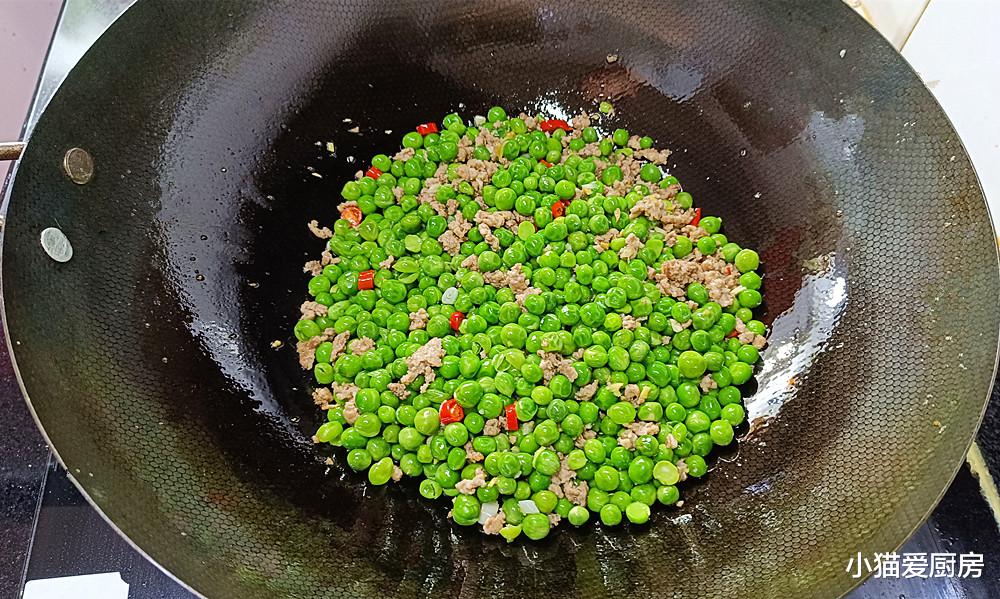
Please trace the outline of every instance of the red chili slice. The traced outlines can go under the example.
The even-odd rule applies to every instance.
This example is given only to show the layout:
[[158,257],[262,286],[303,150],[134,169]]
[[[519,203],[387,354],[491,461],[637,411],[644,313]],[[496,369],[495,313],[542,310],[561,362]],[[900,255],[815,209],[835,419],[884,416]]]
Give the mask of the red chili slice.
[[738,336],[739,334],[735,329],[731,331],[725,336],[728,338],[733,338]]
[[556,218],[564,216],[565,212],[565,203],[561,201],[556,201],[551,207],[552,217]]
[[453,330],[458,331],[462,322],[464,321],[465,315],[458,311],[456,311],[451,314],[450,319],[450,325]]
[[550,132],[556,129],[562,129],[568,132],[573,130],[567,121],[560,119],[548,119],[539,123],[539,128],[544,132]]
[[429,122],[423,124],[417,125],[416,130],[420,134],[425,136],[429,134],[438,132],[438,128],[435,122]]
[[540,159],[539,162],[540,163],[547,167],[552,167],[552,164],[548,161],[544,159]]
[[341,211],[341,217],[348,221],[352,227],[356,227],[362,222],[362,211],[356,206],[348,206]]
[[382,175],[382,171],[373,166],[365,172],[365,176],[367,176],[373,179],[378,179]]
[[358,274],[358,290],[370,290],[374,288],[374,282],[375,270],[367,270]]
[[440,407],[439,421],[442,426],[455,422],[461,422],[464,418],[464,409],[459,405],[455,399],[449,399],[442,403]]
[[513,431],[518,430],[519,426],[518,418],[517,417],[515,404],[506,405],[505,411],[507,431]]
[[702,210],[700,206],[695,209],[695,215],[690,224],[693,226],[698,226],[702,215]]

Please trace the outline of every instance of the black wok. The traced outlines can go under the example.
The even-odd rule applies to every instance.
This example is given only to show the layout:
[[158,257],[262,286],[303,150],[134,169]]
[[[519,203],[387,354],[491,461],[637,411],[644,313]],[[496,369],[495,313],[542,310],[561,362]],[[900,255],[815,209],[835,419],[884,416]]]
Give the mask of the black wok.
[[[558,1],[422,2],[142,1],[120,18],[71,72],[37,125],[19,165],[4,230],[2,279],[6,329],[24,390],[43,430],[80,488],[129,539],[180,580],[209,597],[827,596],[844,593],[855,583],[845,569],[851,555],[895,550],[928,513],[950,481],[980,420],[997,356],[998,275],[995,239],[974,172],[952,127],[917,77],[892,48],[840,2],[582,2]],[[402,132],[458,108],[471,117],[493,104],[562,114],[592,107],[606,97],[617,106],[615,122],[648,134],[675,151],[672,169],[709,213],[722,215],[729,237],[762,250],[772,338],[748,408],[757,430],[699,485],[689,487],[683,508],[657,510],[649,526],[562,528],[543,543],[506,543],[447,523],[445,505],[420,499],[411,484],[372,489],[336,461],[330,468],[308,439],[318,420],[288,336],[302,290],[301,262],[321,249],[304,227],[311,218],[332,222],[339,186],[367,156],[393,148]],[[61,172],[65,153],[76,146],[93,157],[93,177],[79,185]],[[38,240],[49,226],[65,232],[75,252],[67,263],[50,260]],[[315,143],[334,141],[335,157]]]

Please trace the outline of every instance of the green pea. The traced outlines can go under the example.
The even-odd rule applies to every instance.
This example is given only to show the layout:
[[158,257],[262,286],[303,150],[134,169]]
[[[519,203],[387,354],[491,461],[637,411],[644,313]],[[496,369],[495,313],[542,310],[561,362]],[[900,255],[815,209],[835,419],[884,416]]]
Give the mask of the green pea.
[[460,494],[453,498],[452,509],[452,514],[453,518],[457,524],[469,526],[477,522],[481,509],[481,505],[477,499],[471,495]]
[[[749,381],[753,374],[753,370],[749,363],[743,360],[740,361],[729,366],[733,385],[741,385]],[[750,357],[748,352],[747,358]]]
[[710,395],[705,395],[700,399],[698,409],[703,412],[712,420],[719,418],[721,406],[714,396]]
[[677,357],[677,364],[681,375],[687,378],[697,378],[704,374],[707,367],[706,361],[703,355],[695,351],[684,351]]
[[629,521],[635,524],[642,524],[648,521],[650,514],[650,506],[641,502],[636,501],[629,504],[625,509],[625,513]]
[[596,464],[600,464],[604,462],[606,458],[606,451],[604,446],[598,439],[588,439],[584,445],[583,450],[588,460]]
[[361,414],[354,423],[353,428],[366,437],[373,437],[381,433],[382,424],[377,415],[369,413],[365,414]]
[[319,442],[328,443],[336,443],[339,439],[343,431],[343,427],[341,423],[337,421],[329,421],[320,426],[316,434],[316,438]]
[[[474,380],[461,383],[455,391],[455,399],[464,409],[473,408],[483,396],[484,391],[479,382]],[[471,357],[468,359],[476,361],[476,371],[478,367],[479,360]],[[469,368],[465,370],[467,372],[472,369]],[[461,359],[466,359],[466,356]]]
[[626,369],[630,362],[630,357],[628,351],[621,347],[614,346],[608,352],[608,365],[611,369],[620,371]]
[[762,282],[761,276],[752,270],[743,273],[739,278],[739,284],[748,289],[755,290],[759,290]]
[[487,118],[488,122],[492,123],[496,123],[507,119],[507,115],[505,111],[502,107],[497,106],[493,106],[488,110],[487,114]]
[[408,451],[414,451],[422,444],[425,437],[414,428],[407,426],[400,430],[398,438],[399,444]]
[[672,305],[670,309],[670,314],[673,319],[682,324],[691,320],[691,309],[687,304],[678,302]]
[[554,511],[559,498],[553,492],[546,490],[540,490],[532,495],[532,500],[533,500],[541,513],[546,514]]
[[684,459],[688,469],[688,474],[696,478],[703,476],[707,473],[707,465],[703,457],[696,455],[690,455]]
[[550,523],[548,517],[543,514],[527,514],[524,518],[521,524],[522,531],[530,540],[539,540],[546,537],[549,533],[550,529]]
[[449,451],[446,459],[446,463],[450,469],[458,471],[462,469],[466,464],[466,454],[464,449],[455,447]]
[[297,339],[301,341],[306,341],[321,334],[322,331],[318,325],[312,320],[299,320],[294,327],[294,333]]
[[733,262],[737,269],[742,272],[755,271],[759,266],[759,256],[755,251],[748,249],[741,249],[735,256]]
[[576,194],[576,186],[571,181],[561,180],[554,185],[554,191],[560,198],[565,200],[570,199]]
[[610,500],[610,496],[607,492],[592,486],[588,491],[587,502],[587,507],[590,511],[599,512],[604,506],[609,504]]
[[682,422],[686,417],[686,411],[683,405],[679,403],[670,403],[665,410],[665,415],[668,420],[675,422]]
[[685,421],[688,430],[694,433],[700,432],[708,430],[712,420],[703,412],[699,410],[695,410],[689,413]]
[[[552,476],[547,476],[536,470],[532,470],[528,475],[528,485],[530,492],[535,493],[548,489],[550,484],[552,484]],[[527,452],[518,456],[522,458],[522,462],[528,462],[528,467],[530,467],[531,457]],[[521,468],[525,467],[523,463]]]
[[753,308],[759,306],[762,302],[762,296],[759,291],[752,289],[745,289],[738,294],[737,296],[740,306],[747,308]]
[[636,412],[635,406],[628,402],[623,401],[615,403],[607,411],[608,416],[617,424],[622,425],[630,423],[635,420]]
[[533,437],[539,446],[547,446],[552,444],[558,439],[559,435],[558,427],[554,421],[548,419],[539,423],[535,428],[533,432]]
[[387,457],[383,457],[369,468],[368,473],[369,482],[375,485],[382,485],[387,483],[391,478],[394,468],[394,464],[391,458]]
[[628,465],[628,477],[635,483],[640,484],[648,482],[652,478],[653,474],[654,464],[652,460],[644,456],[638,456]]
[[720,413],[721,418],[729,422],[731,426],[737,426],[743,422],[745,418],[745,412],[742,406],[738,404],[730,404],[722,406]]
[[371,455],[364,449],[357,448],[348,452],[347,456],[347,460],[349,467],[356,471],[366,470],[370,465],[372,461]]
[[366,446],[367,442],[367,438],[360,434],[357,430],[352,427],[348,427],[343,431],[341,438],[341,444],[349,450],[362,448]]
[[705,237],[699,238],[696,245],[699,250],[703,255],[708,256],[715,254],[717,247],[716,241],[712,238],[707,236]]
[[708,432],[700,432],[695,434],[691,438],[691,453],[697,456],[707,456],[712,450],[714,446],[711,436]]
[[620,128],[615,130],[612,135],[612,140],[615,145],[623,147],[627,145],[629,137],[629,133],[626,129]]
[[719,217],[711,216],[705,216],[700,219],[699,226],[713,237],[721,231],[722,221]]
[[614,526],[620,524],[622,517],[622,512],[620,508],[613,504],[609,503],[600,508],[599,514],[602,523],[609,526]]
[[463,423],[457,422],[453,422],[444,427],[443,435],[448,444],[456,447],[465,445],[469,438],[468,430]]
[[571,525],[579,527],[586,523],[590,517],[590,512],[584,506],[576,505],[571,508],[568,513],[567,518]]
[[678,236],[675,241],[674,245],[672,248],[673,253],[676,258],[684,258],[692,252],[694,247],[692,242],[687,236]]
[[737,356],[740,362],[748,364],[753,364],[757,362],[759,358],[759,352],[753,345],[742,345],[737,352]]
[[445,489],[450,489],[454,488],[461,478],[459,473],[453,470],[445,463],[440,463],[434,471],[434,479]]
[[327,277],[320,275],[311,278],[308,284],[308,291],[310,295],[315,296],[321,293],[329,291],[332,282]]
[[332,383],[335,375],[335,371],[333,366],[326,362],[320,362],[314,365],[314,379],[321,385],[326,385]]
[[704,286],[699,283],[690,283],[686,290],[686,294],[689,299],[700,305],[705,304],[709,298],[708,292]]
[[[692,349],[696,352],[707,352],[712,344],[712,340],[708,332],[704,330],[697,330],[690,334],[690,341]],[[706,362],[706,368],[707,366],[707,356],[705,356]],[[697,318],[694,315],[693,318]]]
[[440,484],[434,480],[430,479],[424,479],[419,486],[419,491],[422,496],[428,499],[436,499],[442,494],[443,490]]
[[610,464],[621,470],[627,469],[632,459],[632,456],[630,451],[624,447],[619,446],[615,443],[615,439],[608,437],[609,441],[607,449],[610,454]]
[[432,435],[438,432],[439,426],[439,416],[438,411],[430,407],[419,410],[414,417],[413,424],[416,431],[423,435]]
[[672,505],[677,503],[680,498],[680,493],[676,486],[672,485],[664,485],[657,488],[656,497],[658,502],[664,505]]
[[764,324],[760,321],[756,320],[751,320],[746,323],[746,329],[759,335],[764,335],[766,332],[766,328]]
[[695,383],[685,382],[677,386],[677,401],[686,408],[692,408],[698,405],[698,403],[701,399],[701,391]]
[[648,163],[642,167],[640,171],[640,178],[644,181],[654,183],[659,182],[662,177],[662,171],[654,164]]
[[720,419],[712,422],[710,429],[710,433],[711,439],[715,444],[723,446],[729,445],[732,441],[734,437],[734,432],[731,422],[726,419]]
[[675,485],[679,480],[679,471],[673,463],[664,460],[656,463],[653,469],[653,476],[660,485]]

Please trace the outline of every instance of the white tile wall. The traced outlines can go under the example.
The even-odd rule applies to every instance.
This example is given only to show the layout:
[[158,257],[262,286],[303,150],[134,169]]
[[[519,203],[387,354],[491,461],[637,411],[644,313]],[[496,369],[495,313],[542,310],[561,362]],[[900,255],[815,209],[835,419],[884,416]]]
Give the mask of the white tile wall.
[[1000,230],[1000,86],[1000,0],[931,0],[902,50],[903,55],[921,76],[947,112],[971,156],[987,197],[995,227]]
[[877,30],[893,44],[897,49],[901,48],[920,18],[930,0],[845,0],[869,20]]
[[956,128],[972,159],[986,194],[995,228],[1000,232],[1000,119],[996,107],[1000,105],[1000,0],[845,0],[896,46],[919,74],[944,108]]

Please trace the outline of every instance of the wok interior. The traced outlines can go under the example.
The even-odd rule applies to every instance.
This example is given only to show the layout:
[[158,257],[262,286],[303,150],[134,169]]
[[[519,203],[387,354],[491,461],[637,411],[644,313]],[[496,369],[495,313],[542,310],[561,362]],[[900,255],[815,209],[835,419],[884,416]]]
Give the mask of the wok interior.
[[[167,2],[146,1],[129,11],[82,61],[47,110],[20,166],[5,232],[3,281],[7,322],[18,368],[39,420],[70,472],[110,519],[166,569],[210,597],[507,595],[594,596],[628,593],[792,596],[843,593],[852,584],[843,567],[854,552],[892,551],[919,522],[948,484],[982,411],[996,354],[996,250],[975,176],[952,129],[917,78],[877,35],[840,6],[720,5],[543,2],[438,3],[201,3],[179,13]],[[304,226],[311,219],[332,223],[340,186],[374,153],[393,150],[404,131],[456,109],[468,118],[495,104],[565,117],[606,98],[618,111],[603,127],[626,126],[673,150],[671,169],[707,214],[721,215],[728,238],[760,250],[765,266],[766,323],[774,326],[757,393],[748,400],[749,417],[778,416],[687,492],[682,509],[655,509],[650,526],[561,528],[545,542],[513,544],[447,523],[445,503],[422,500],[411,483],[374,489],[346,469],[337,452],[330,468],[308,440],[321,418],[308,398],[309,374],[298,368],[291,331],[306,282],[299,266],[322,249]],[[56,171],[63,152],[74,145],[91,151],[99,173],[88,186],[76,187]],[[50,262],[38,248],[38,232],[55,221],[72,240],[76,257],[66,265]]]

